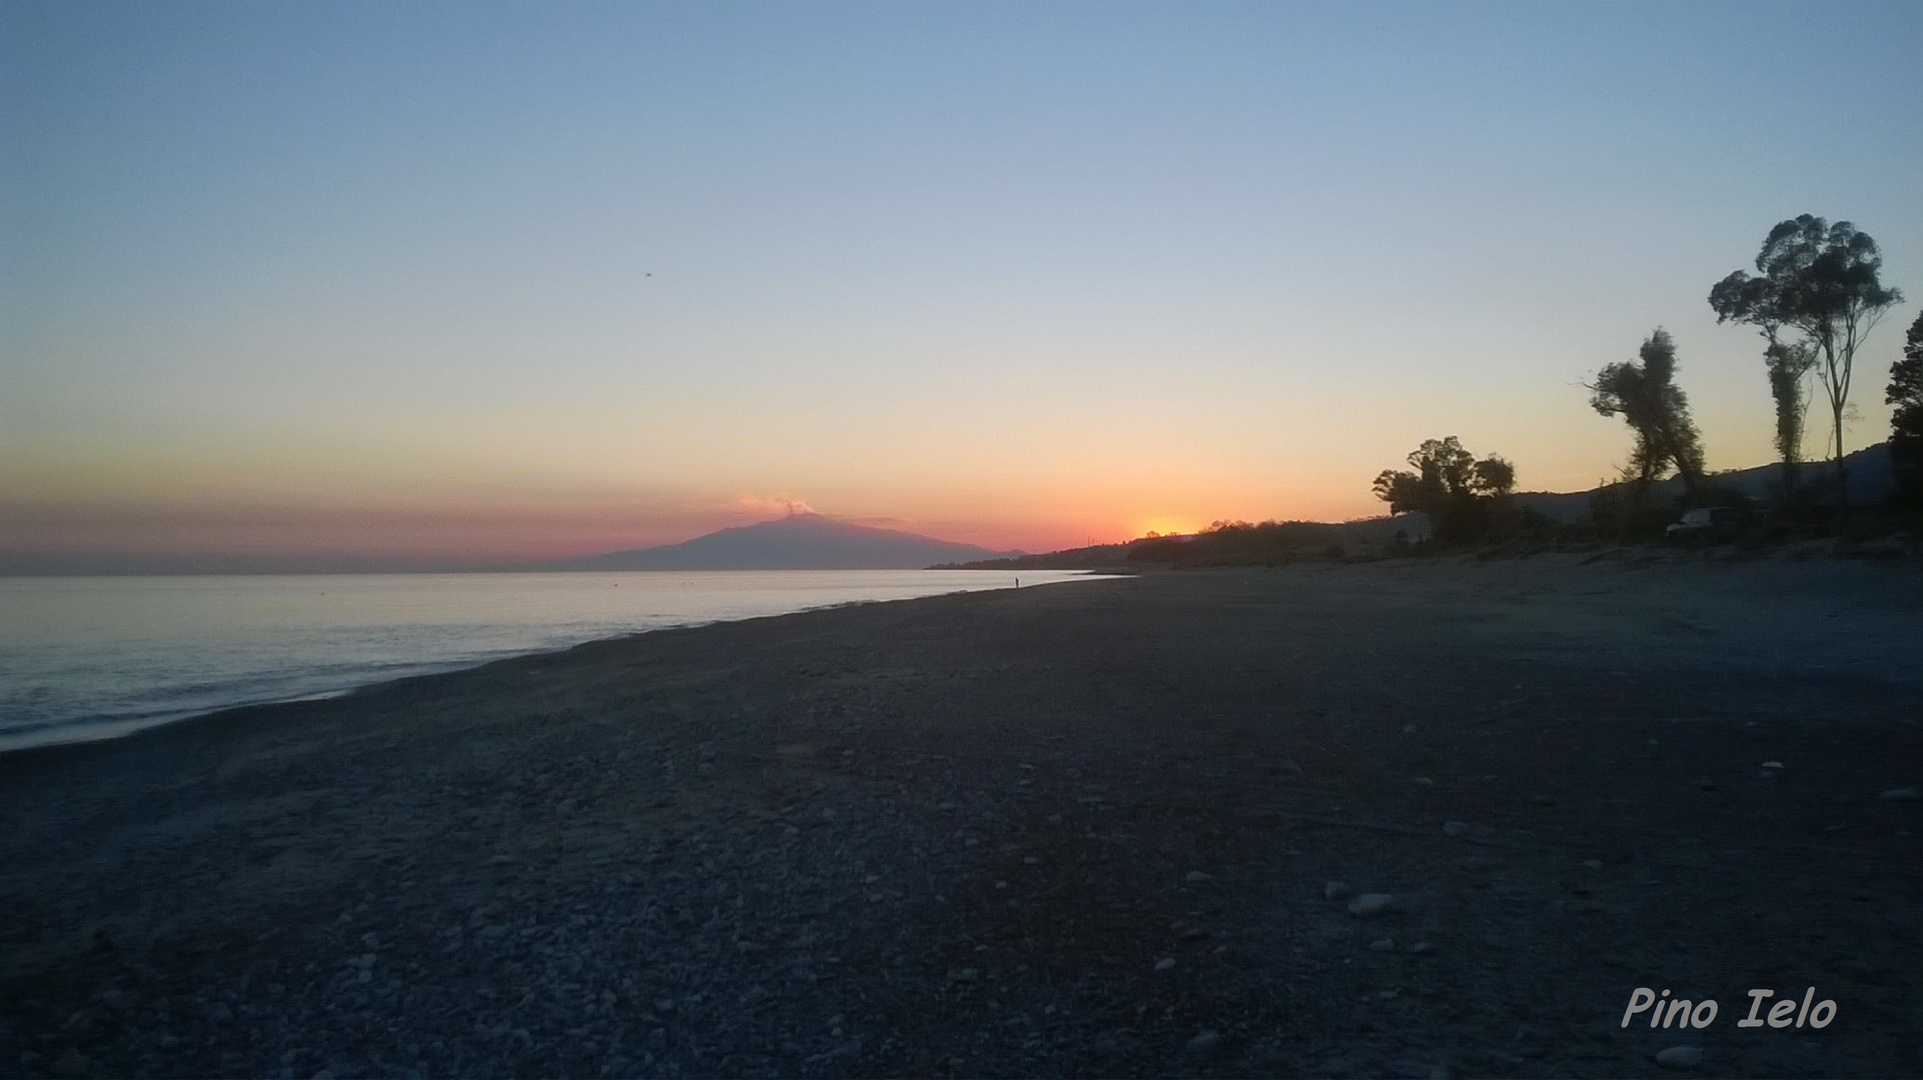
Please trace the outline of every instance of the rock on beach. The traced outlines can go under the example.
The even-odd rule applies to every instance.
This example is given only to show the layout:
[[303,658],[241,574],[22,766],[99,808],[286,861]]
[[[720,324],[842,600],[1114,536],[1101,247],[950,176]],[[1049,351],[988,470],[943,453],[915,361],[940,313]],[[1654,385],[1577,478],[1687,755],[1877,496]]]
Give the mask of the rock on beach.
[[1357,896],[1347,904],[1347,910],[1350,915],[1362,918],[1378,917],[1389,913],[1392,909],[1394,901],[1392,894],[1378,893],[1366,893]]

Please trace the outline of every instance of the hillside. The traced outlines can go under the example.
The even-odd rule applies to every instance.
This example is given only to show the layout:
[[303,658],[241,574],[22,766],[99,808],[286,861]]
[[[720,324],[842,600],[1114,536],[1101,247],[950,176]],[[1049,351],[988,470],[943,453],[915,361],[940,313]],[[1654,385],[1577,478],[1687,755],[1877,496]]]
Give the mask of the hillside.
[[[1826,461],[1806,461],[1799,467],[1798,485],[1804,499],[1812,505],[1881,506],[1887,501],[1896,482],[1887,443],[1878,443],[1845,455],[1843,460],[1848,478],[1847,498],[1838,498],[1833,464]],[[1778,462],[1754,467],[1715,473],[1709,478],[1716,488],[1742,494],[1760,503],[1774,502],[1781,489],[1782,464]],[[1519,504],[1545,517],[1567,524],[1588,520],[1592,500],[1599,489],[1570,493],[1522,492],[1514,496]],[[1666,501],[1680,497],[1684,491],[1682,479],[1673,476],[1653,486],[1657,500]]]
[[612,552],[551,565],[554,570],[808,570],[843,569],[919,569],[942,563],[955,563],[1021,555],[906,532],[852,524],[814,513],[798,513],[776,520],[721,530],[677,544]]

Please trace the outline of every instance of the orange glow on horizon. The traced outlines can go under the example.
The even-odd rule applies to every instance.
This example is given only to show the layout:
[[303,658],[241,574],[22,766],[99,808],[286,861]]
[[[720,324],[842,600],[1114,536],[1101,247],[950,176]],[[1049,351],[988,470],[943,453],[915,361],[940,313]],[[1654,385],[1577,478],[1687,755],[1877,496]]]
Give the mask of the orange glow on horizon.
[[1153,534],[1161,536],[1188,535],[1200,532],[1205,526],[1185,517],[1168,515],[1156,515],[1136,519],[1130,527],[1131,531],[1128,540],[1138,539]]

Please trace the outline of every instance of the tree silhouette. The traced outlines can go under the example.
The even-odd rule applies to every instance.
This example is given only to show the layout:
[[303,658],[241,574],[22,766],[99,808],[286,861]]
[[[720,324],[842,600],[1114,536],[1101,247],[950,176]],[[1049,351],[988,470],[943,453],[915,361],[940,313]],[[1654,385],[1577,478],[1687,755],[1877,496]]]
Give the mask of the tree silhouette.
[[1679,472],[1693,497],[1704,489],[1704,456],[1698,431],[1690,417],[1686,395],[1674,382],[1676,355],[1673,338],[1659,327],[1640,347],[1641,364],[1626,361],[1607,365],[1589,388],[1592,406],[1604,416],[1622,415],[1637,436],[1629,471],[1641,488],[1663,477],[1671,466]]
[[1773,442],[1784,465],[1784,494],[1789,496],[1795,489],[1797,466],[1801,461],[1808,397],[1805,388],[1805,379],[1817,362],[1816,350],[1807,342],[1772,342],[1765,349],[1765,364],[1776,412],[1776,427]]
[[1776,415],[1775,447],[1783,466],[1783,494],[1786,502],[1796,489],[1797,464],[1802,460],[1802,447],[1808,398],[1803,381],[1816,362],[1815,347],[1806,341],[1785,342],[1780,336],[1786,319],[1782,284],[1765,277],[1752,277],[1738,269],[1712,288],[1708,301],[1718,315],[1718,322],[1732,321],[1756,326],[1766,339],[1764,358]]
[[1854,356],[1863,338],[1902,297],[1901,292],[1880,283],[1881,254],[1874,240],[1845,220],[1831,224],[1822,218],[1806,214],[1779,223],[1766,237],[1755,263],[1761,278],[1751,278],[1741,270],[1729,275],[1712,290],[1710,301],[1720,317],[1762,326],[1792,327],[1803,333],[1830,407],[1833,424],[1831,448],[1839,479],[1843,480],[1844,418],[1851,386]]
[[1479,460],[1452,435],[1440,440],[1426,440],[1405,459],[1416,471],[1383,470],[1372,483],[1373,494],[1389,504],[1392,512],[1422,511],[1430,517],[1437,539],[1446,542],[1475,538],[1488,532],[1493,510],[1514,491],[1515,466],[1496,454]]
[[1902,359],[1893,364],[1885,402],[1894,406],[1889,448],[1896,477],[1898,502],[1911,507],[1923,505],[1923,313],[1907,330]]

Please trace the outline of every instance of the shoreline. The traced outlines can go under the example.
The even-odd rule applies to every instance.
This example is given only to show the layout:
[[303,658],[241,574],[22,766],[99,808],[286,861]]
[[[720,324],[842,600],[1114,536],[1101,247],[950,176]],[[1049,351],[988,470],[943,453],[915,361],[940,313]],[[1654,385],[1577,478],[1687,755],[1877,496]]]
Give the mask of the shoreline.
[[[1879,796],[1917,784],[1920,597],[1914,568],[1855,564],[1623,564],[1541,556],[1523,563],[1409,562],[1152,573],[1071,589],[950,594],[649,632],[380,684],[336,699],[227,709],[108,740],[0,752],[0,1059],[23,1076],[872,1075],[1655,1075],[1657,1050],[1700,1045],[1706,1074],[1913,1075],[1923,1070],[1914,945],[1901,931],[1923,914],[1919,803]],[[1838,1001],[1835,1024],[1781,1038],[1735,1029],[1752,986],[1796,993]],[[1636,985],[1720,1000],[1723,1020],[1688,1034],[1617,1024]],[[1339,895],[1391,894],[1387,910],[1360,918]]]
[[[684,629],[743,619],[770,617],[762,614],[693,617],[662,625],[629,629],[563,645],[503,651],[490,656],[390,665],[413,669],[411,674],[372,674],[365,681],[219,705],[166,712],[162,717],[119,715],[50,722],[39,727],[0,733],[0,755],[45,746],[106,741],[125,738],[154,727],[170,725],[221,712],[345,696],[401,679],[466,671],[504,660],[565,651],[578,645],[671,629]],[[795,610],[806,611],[892,601],[896,597],[838,600]],[[1092,577],[1113,576],[1086,571],[1077,571],[1036,585]],[[245,575],[260,577],[323,577],[339,575]],[[169,577],[203,578],[212,575],[159,575]],[[91,733],[74,735],[61,734],[76,729]],[[583,573],[615,574],[628,572],[587,571]],[[853,574],[876,573],[871,571],[848,571]],[[959,589],[955,592],[982,591],[978,589]],[[772,574],[791,574],[782,570]]]

